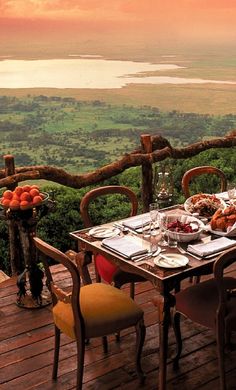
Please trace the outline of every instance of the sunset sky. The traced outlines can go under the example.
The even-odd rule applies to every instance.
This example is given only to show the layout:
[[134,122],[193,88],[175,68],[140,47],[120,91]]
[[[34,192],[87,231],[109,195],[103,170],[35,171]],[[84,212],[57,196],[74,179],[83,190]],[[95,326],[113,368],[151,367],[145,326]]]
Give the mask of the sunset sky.
[[142,39],[147,41],[159,39],[161,43],[170,42],[176,43],[187,42],[199,43],[203,42],[212,43],[225,43],[230,44],[236,42],[236,0],[0,0],[0,30],[2,43],[7,41],[16,44],[23,40],[42,41],[47,39],[47,43],[61,38],[70,39],[80,36],[96,39],[109,39],[113,36],[129,40]]

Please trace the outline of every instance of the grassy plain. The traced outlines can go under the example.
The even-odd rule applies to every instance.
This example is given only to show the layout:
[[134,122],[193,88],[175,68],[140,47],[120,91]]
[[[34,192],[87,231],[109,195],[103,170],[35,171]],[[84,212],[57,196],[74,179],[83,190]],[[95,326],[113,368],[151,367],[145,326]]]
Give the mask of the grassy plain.
[[[14,153],[18,165],[45,164],[62,167],[72,172],[90,171],[99,166],[103,165],[132,150],[138,145],[140,133],[159,131],[171,141],[187,144],[201,138],[224,134],[235,126],[236,104],[236,85],[210,83],[202,84],[188,84],[164,84],[160,85],[146,84],[129,84],[119,89],[57,89],[53,88],[15,89],[0,89],[0,96],[17,97],[22,103],[41,95],[49,97],[74,98],[78,103],[66,104],[62,101],[41,101],[37,109],[5,111],[0,109],[0,124],[9,121],[12,125],[10,133],[1,126],[1,154]],[[236,82],[236,58],[231,49],[215,51],[209,50],[186,50],[178,51],[174,49],[163,51],[159,48],[154,48],[142,50],[123,46],[113,50],[105,49],[101,52],[77,49],[77,53],[89,54],[96,53],[110,59],[141,61],[153,63],[173,63],[183,67],[177,70],[157,71],[148,75],[167,76]],[[31,59],[44,58],[68,58],[65,51],[50,54],[41,50],[33,55],[28,52],[14,53],[13,58]],[[234,114],[234,119],[224,119],[223,115]],[[216,117],[205,125],[208,118],[202,118],[209,115]],[[172,111],[184,113],[173,118]],[[99,101],[101,105],[94,105],[93,101]],[[200,114],[191,117],[188,113]],[[24,125],[23,132],[18,126]]]
[[100,100],[110,104],[118,105],[125,104],[136,106],[141,106],[146,105],[156,107],[163,111],[167,111],[176,110],[184,112],[190,112],[215,115],[223,115],[232,113],[236,113],[236,85],[216,84],[204,84],[199,85],[195,84],[175,85],[166,84],[160,85],[140,85],[129,85],[123,88],[110,90],[88,89],[46,89],[42,88],[32,89],[19,89],[15,90],[7,89],[0,89],[0,96],[12,96],[23,97],[28,95],[37,96],[42,94],[48,96],[73,97],[77,99],[89,101],[94,100]]

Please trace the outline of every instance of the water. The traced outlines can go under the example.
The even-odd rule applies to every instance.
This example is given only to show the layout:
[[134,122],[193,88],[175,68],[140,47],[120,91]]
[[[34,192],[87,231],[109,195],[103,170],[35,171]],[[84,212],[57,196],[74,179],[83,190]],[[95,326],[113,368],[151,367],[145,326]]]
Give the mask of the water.
[[98,56],[80,56],[83,58],[76,58],[72,55],[69,59],[28,60],[20,60],[8,59],[0,61],[0,88],[75,88],[106,89],[121,88],[129,84],[164,84],[209,83],[236,84],[236,82],[231,82],[212,80],[195,79],[165,76],[148,76],[146,72],[151,72],[181,69],[183,67],[173,64],[152,64],[143,62],[123,61],[109,60],[103,59]]

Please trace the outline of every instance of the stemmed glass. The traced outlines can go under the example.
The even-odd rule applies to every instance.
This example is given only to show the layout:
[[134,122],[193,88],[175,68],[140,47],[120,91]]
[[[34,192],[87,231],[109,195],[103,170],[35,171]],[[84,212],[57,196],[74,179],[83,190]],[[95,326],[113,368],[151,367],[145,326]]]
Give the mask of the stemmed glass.
[[164,238],[167,227],[167,215],[165,213],[161,212],[158,213],[158,218],[159,226],[161,233],[161,239],[159,243],[160,246],[168,246],[168,242]]
[[149,204],[149,210],[150,216],[152,223],[153,228],[152,233],[152,235],[157,235],[156,226],[157,228],[158,214],[159,210],[158,203],[153,203]]

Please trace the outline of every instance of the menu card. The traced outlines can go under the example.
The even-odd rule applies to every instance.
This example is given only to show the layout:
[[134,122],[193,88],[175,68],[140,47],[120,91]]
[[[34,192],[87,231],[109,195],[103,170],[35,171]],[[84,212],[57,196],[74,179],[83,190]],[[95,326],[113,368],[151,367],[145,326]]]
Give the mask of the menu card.
[[147,249],[143,247],[142,242],[142,240],[136,237],[122,236],[124,237],[117,236],[116,237],[104,239],[102,242],[102,246],[103,246],[110,250],[115,252],[120,255],[124,256],[126,258],[130,259],[135,256],[147,253],[148,251]]
[[225,250],[231,247],[236,245],[236,241],[228,238],[226,237],[221,237],[206,243],[204,243],[192,245],[189,244],[187,248],[188,251],[202,257],[219,252],[223,250]]

